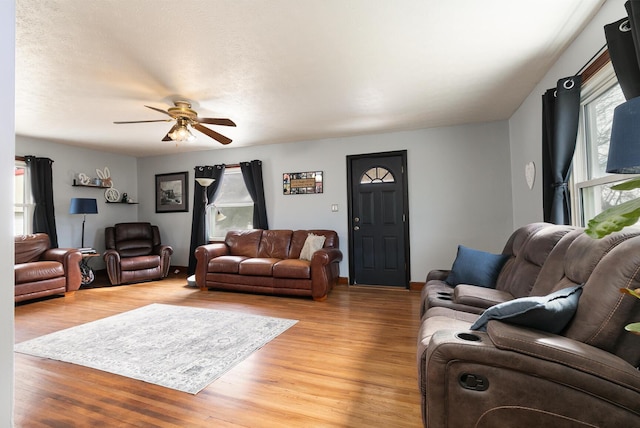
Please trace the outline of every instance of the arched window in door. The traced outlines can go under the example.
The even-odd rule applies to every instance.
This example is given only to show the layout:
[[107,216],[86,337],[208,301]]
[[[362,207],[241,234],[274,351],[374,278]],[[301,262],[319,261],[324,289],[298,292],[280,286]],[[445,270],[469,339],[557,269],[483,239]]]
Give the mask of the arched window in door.
[[360,180],[360,184],[372,184],[387,183],[391,183],[395,182],[395,178],[392,173],[392,172],[383,167],[377,166],[369,169],[362,175]]

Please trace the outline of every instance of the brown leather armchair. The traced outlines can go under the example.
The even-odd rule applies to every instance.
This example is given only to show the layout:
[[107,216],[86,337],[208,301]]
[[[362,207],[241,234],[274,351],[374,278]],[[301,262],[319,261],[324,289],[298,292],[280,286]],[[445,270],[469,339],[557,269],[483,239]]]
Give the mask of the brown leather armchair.
[[162,245],[158,227],[144,222],[135,223],[119,223],[112,227],[105,228],[105,242],[106,250],[104,254],[104,260],[111,285],[115,285],[162,279],[168,275],[171,256],[173,252],[172,246]]
[[15,302],[23,301],[56,294],[72,293],[79,289],[81,282],[80,262],[82,258],[81,254],[77,249],[67,248],[50,248],[50,238],[45,232],[27,235],[14,236],[15,251],[14,270]]

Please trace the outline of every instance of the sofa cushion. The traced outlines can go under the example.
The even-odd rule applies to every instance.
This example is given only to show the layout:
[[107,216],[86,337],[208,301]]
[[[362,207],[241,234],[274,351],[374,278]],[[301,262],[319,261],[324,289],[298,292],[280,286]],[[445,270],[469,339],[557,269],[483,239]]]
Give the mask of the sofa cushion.
[[[513,259],[505,264],[501,270],[496,282],[496,289],[508,292],[515,298],[526,297],[531,294],[531,290],[543,267],[553,251],[559,246],[564,237],[574,231],[574,227],[562,225],[547,225],[529,236],[519,249]],[[560,252],[556,252],[555,257],[562,257]],[[553,290],[548,290],[540,295],[548,294]]]
[[240,263],[238,273],[241,275],[264,276],[272,276],[273,270],[273,265],[281,259],[271,258],[255,258],[248,258]]
[[147,239],[148,240],[138,239],[132,239],[134,240],[118,241],[116,244],[116,251],[124,258],[149,255],[152,253],[153,249],[152,241]]
[[38,262],[34,262],[14,265],[14,272],[15,284],[19,284],[46,280],[65,276],[64,268],[61,263],[53,261],[40,261]]
[[239,271],[239,266],[241,262],[248,258],[244,256],[219,256],[210,260],[209,262],[207,271],[214,273],[230,273],[237,274]]
[[309,279],[311,276],[311,270],[309,261],[298,259],[285,259],[287,260],[282,260],[276,263],[273,268],[273,276],[277,278]]
[[120,265],[121,271],[127,271],[147,269],[151,269],[159,267],[160,263],[160,255],[142,255],[144,256],[130,257],[125,257],[120,260]]
[[247,230],[229,231],[226,236],[225,241],[226,244],[229,248],[229,253],[234,256],[257,257],[260,242],[263,231],[264,230],[259,229],[255,230]]
[[35,234],[14,236],[14,263],[17,264],[38,261],[43,253],[50,248],[50,241],[48,235],[44,233],[37,233]]
[[494,288],[499,274],[502,267],[509,257],[509,256],[501,254],[493,254],[459,245],[457,255],[449,275],[445,281],[450,285],[467,284],[480,286]]
[[306,239],[302,249],[300,253],[300,259],[310,261],[314,253],[322,248],[324,244],[326,238],[321,235],[316,235],[312,233],[309,233]]
[[489,320],[495,319],[556,334],[561,332],[575,314],[582,291],[582,285],[561,289],[546,296],[519,298],[490,307],[478,318],[469,329],[485,331]]
[[152,227],[150,223],[140,222],[142,223],[119,223],[114,226],[114,248],[119,252],[122,257],[130,257],[143,256],[152,254],[154,244]]
[[292,230],[263,230],[259,246],[258,257],[263,258],[272,258],[283,259],[288,258],[292,234]]

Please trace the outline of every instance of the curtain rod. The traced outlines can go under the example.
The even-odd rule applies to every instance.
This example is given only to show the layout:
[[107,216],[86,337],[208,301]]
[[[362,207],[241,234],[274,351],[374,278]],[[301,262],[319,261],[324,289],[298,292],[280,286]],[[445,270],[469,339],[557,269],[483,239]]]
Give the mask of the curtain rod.
[[607,48],[607,44],[605,43],[586,63],[580,68],[578,72],[574,74],[574,76],[578,76],[579,75],[589,66],[591,62]]

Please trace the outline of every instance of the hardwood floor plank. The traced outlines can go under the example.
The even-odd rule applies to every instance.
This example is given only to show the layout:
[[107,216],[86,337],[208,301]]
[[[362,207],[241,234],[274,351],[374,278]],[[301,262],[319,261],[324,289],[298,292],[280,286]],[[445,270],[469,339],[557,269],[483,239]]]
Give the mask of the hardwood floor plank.
[[15,353],[15,427],[112,427],[116,426],[165,427],[421,427],[420,400],[416,377],[415,357],[420,295],[414,292],[339,285],[323,303],[307,299],[200,290],[188,287],[184,276],[173,276],[165,280],[124,286],[82,289],[71,296],[15,305],[15,337],[17,343],[46,334],[124,312],[153,303],[191,306],[294,319],[299,322],[198,393],[193,395],[85,367]]

